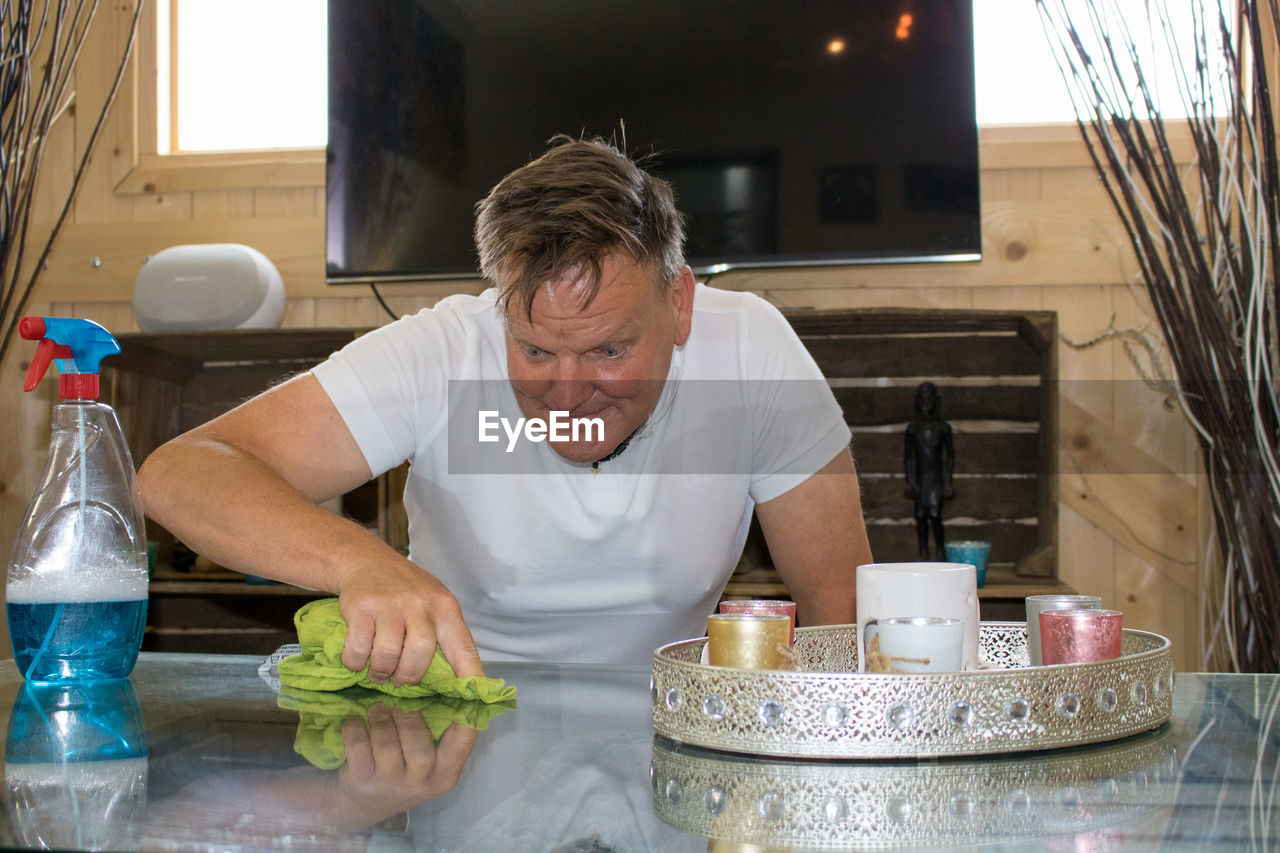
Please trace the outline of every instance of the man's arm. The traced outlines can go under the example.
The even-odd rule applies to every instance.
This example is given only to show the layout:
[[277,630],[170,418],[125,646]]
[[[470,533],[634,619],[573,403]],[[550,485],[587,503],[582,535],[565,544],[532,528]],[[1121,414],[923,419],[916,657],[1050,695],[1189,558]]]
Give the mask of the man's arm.
[[161,446],[143,463],[137,478],[144,512],[201,555],[238,570],[338,595],[348,632],[342,663],[357,672],[368,662],[372,679],[414,684],[421,679],[438,643],[459,676],[483,674],[478,655],[455,598],[435,577],[413,564],[368,530],[317,505],[367,481],[372,474],[355,440],[319,382],[306,373]]
[[756,511],[773,561],[797,606],[797,620],[801,625],[850,624],[855,621],[855,567],[872,560],[862,513],[857,475],[850,452],[846,448],[809,479],[779,497],[757,505]]

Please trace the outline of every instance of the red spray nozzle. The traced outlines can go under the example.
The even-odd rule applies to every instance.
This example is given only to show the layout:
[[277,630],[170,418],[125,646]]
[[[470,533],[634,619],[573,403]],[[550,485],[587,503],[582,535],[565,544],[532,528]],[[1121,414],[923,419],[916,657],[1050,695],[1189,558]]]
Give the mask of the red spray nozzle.
[[97,323],[83,319],[26,317],[19,322],[19,334],[23,339],[39,341],[36,352],[25,377],[24,391],[33,391],[43,377],[51,361],[56,360],[61,375],[59,385],[61,398],[90,399],[98,396],[98,372],[102,358],[120,352],[119,344],[109,332]]
[[20,337],[26,340],[39,340],[44,337],[46,329],[46,325],[42,317],[29,316],[21,319],[18,326]]

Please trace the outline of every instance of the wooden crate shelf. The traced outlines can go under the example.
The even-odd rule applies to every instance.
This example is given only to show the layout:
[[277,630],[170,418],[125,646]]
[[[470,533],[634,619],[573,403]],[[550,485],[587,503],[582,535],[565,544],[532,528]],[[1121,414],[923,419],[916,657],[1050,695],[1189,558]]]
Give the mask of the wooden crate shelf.
[[[913,416],[916,387],[924,380],[935,382],[941,394],[941,414],[955,429],[955,497],[942,505],[948,539],[982,539],[992,542],[988,583],[981,595],[985,612],[1008,612],[1028,594],[1069,591],[1057,581],[1057,412],[1056,313],[1047,311],[1011,311],[871,308],[787,313],[788,318],[832,386],[853,433],[852,447],[859,471],[864,514],[874,558],[885,563],[919,560],[913,502],[904,496],[904,433]],[[774,596],[787,594],[775,572],[758,524],[753,523],[742,561],[725,591],[726,596]]]

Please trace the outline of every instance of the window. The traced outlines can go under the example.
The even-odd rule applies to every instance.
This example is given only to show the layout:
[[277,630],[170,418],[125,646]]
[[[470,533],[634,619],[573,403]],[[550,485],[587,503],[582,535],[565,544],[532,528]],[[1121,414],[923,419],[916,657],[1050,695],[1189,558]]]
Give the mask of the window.
[[[979,125],[1074,122],[1075,116],[1067,88],[1046,35],[1035,1],[974,0],[976,98]],[[1085,12],[1091,7],[1097,8],[1116,33],[1127,30],[1137,44],[1144,72],[1153,79],[1160,114],[1166,118],[1184,118],[1188,113],[1181,99],[1162,28],[1148,26],[1148,12],[1169,18],[1183,67],[1194,68],[1194,45],[1192,37],[1192,8],[1203,5],[1180,2],[1153,3],[1149,0],[1111,0],[1090,4],[1068,2],[1074,21],[1088,48],[1096,53],[1102,49],[1090,41],[1091,26]],[[1203,3],[1205,14],[1217,15],[1216,3]],[[1210,45],[1216,42],[1216,36],[1209,36]]]
[[170,43],[159,51],[161,78],[169,76],[171,90],[167,105],[161,97],[160,151],[190,152],[277,148],[324,147],[327,133],[326,100],[327,13],[325,0],[171,0],[158,4],[161,15],[156,31]]

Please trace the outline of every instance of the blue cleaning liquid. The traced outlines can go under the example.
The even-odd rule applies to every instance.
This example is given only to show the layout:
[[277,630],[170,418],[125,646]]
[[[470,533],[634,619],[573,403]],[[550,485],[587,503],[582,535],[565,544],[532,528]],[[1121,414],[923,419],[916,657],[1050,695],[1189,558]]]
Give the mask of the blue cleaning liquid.
[[83,762],[107,762],[147,756],[144,720],[138,696],[127,679],[109,681],[68,684],[35,684],[26,681],[20,688],[10,715],[5,748],[6,768],[18,764],[61,764]]
[[136,600],[120,601],[41,603],[7,603],[8,626],[17,668],[28,680],[38,682],[67,682],[126,678],[134,667],[141,644],[146,618],[147,598]]

